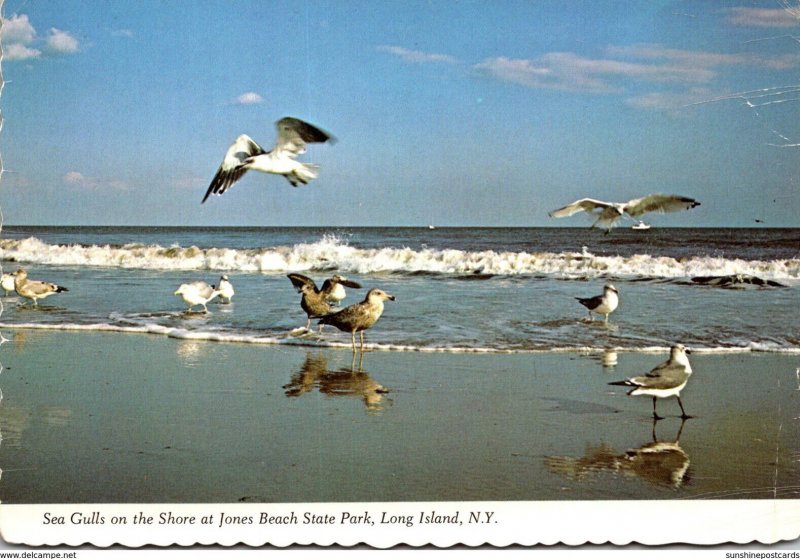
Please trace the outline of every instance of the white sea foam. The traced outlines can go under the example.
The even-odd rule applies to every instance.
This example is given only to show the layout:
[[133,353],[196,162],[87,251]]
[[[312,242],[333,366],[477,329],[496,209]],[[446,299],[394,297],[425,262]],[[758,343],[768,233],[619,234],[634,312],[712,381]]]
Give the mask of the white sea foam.
[[[167,326],[155,323],[143,323],[138,325],[107,323],[18,323],[0,322],[0,328],[12,330],[44,330],[94,332],[110,332],[158,335],[176,339],[215,342],[266,345],[285,345],[336,348],[349,350],[351,346],[350,339],[345,340],[295,337],[288,333],[267,335],[255,332],[228,331],[193,329]],[[423,346],[412,344],[367,342],[364,347],[373,351],[433,353],[476,354],[530,354],[557,353],[602,354],[610,350],[622,353],[669,353],[669,347],[660,346],[629,347],[621,346],[614,347],[568,346],[540,348],[517,348],[475,347],[451,345],[439,346]],[[800,348],[783,346],[779,344],[751,342],[743,346],[729,347],[698,347],[692,343],[692,351],[699,354],[774,353],[800,355]]]
[[361,275],[387,273],[421,273],[463,275],[543,275],[559,278],[586,278],[612,275],[617,277],[678,279],[699,276],[721,276],[743,274],[779,281],[800,282],[800,258],[765,261],[702,256],[681,258],[643,254],[628,256],[601,256],[577,253],[480,251],[417,249],[399,247],[364,249],[353,247],[335,237],[326,236],[317,242],[255,249],[209,248],[131,244],[118,246],[104,245],[62,245],[48,244],[34,237],[18,240],[0,240],[0,258],[26,263],[75,266],[117,267],[136,269],[169,270],[201,270],[279,273],[315,270],[338,270]]

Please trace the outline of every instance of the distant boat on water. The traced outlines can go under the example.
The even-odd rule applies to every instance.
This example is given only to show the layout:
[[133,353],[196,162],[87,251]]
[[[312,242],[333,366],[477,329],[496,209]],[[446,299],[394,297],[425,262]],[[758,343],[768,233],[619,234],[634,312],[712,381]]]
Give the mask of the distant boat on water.
[[428,229],[431,230],[433,230],[437,228],[433,225],[428,225]]
[[651,228],[652,227],[648,224],[642,221],[639,221],[631,227],[634,230],[647,230]]

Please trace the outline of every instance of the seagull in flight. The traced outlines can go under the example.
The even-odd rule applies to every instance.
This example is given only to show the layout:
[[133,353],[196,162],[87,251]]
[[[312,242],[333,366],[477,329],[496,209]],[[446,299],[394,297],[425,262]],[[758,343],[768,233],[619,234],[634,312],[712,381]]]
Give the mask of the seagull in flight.
[[609,233],[611,229],[622,216],[626,214],[631,217],[637,217],[650,212],[672,212],[691,209],[701,204],[695,199],[683,196],[664,194],[651,194],[645,197],[633,199],[623,203],[606,202],[589,198],[583,198],[561,208],[551,211],[548,215],[555,218],[568,217],[582,211],[593,213],[598,216],[592,227],[601,226],[606,227],[606,233]]
[[249,170],[282,175],[295,187],[309,182],[318,176],[318,166],[297,161],[296,157],[306,151],[306,143],[316,143],[335,142],[335,138],[328,133],[308,123],[294,117],[285,117],[276,122],[277,140],[271,151],[266,151],[249,136],[242,134],[230,146],[201,203],[205,202],[211,194],[221,195],[230,188]]

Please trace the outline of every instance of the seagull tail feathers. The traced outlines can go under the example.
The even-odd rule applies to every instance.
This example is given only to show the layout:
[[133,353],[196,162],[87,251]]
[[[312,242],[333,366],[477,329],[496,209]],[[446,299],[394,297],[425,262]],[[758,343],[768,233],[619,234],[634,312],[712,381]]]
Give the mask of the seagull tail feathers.
[[305,184],[317,178],[319,173],[319,166],[312,164],[301,164],[289,174],[286,176],[287,180],[295,187]]
[[626,379],[627,380],[623,380],[611,382],[607,383],[610,385],[625,386],[634,386],[630,381]]

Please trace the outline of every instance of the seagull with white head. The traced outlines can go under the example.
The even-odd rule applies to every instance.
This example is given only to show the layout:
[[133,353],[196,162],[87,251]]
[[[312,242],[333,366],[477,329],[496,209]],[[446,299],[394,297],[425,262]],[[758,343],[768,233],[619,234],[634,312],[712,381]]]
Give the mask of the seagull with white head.
[[606,233],[609,233],[611,229],[624,214],[633,217],[637,217],[650,212],[673,212],[691,209],[701,204],[695,199],[683,196],[664,194],[651,194],[645,197],[633,199],[623,203],[607,202],[589,198],[583,198],[556,210],[551,211],[548,215],[555,218],[568,217],[580,212],[586,212],[598,216],[591,227],[601,226],[606,228]]
[[211,182],[201,203],[205,202],[211,194],[221,195],[230,188],[249,170],[282,175],[295,187],[309,182],[318,176],[318,166],[297,161],[297,156],[306,152],[306,143],[316,143],[335,142],[335,137],[313,125],[293,117],[284,117],[276,123],[278,137],[272,149],[268,151],[264,149],[251,138],[245,134],[240,135],[231,145]]

